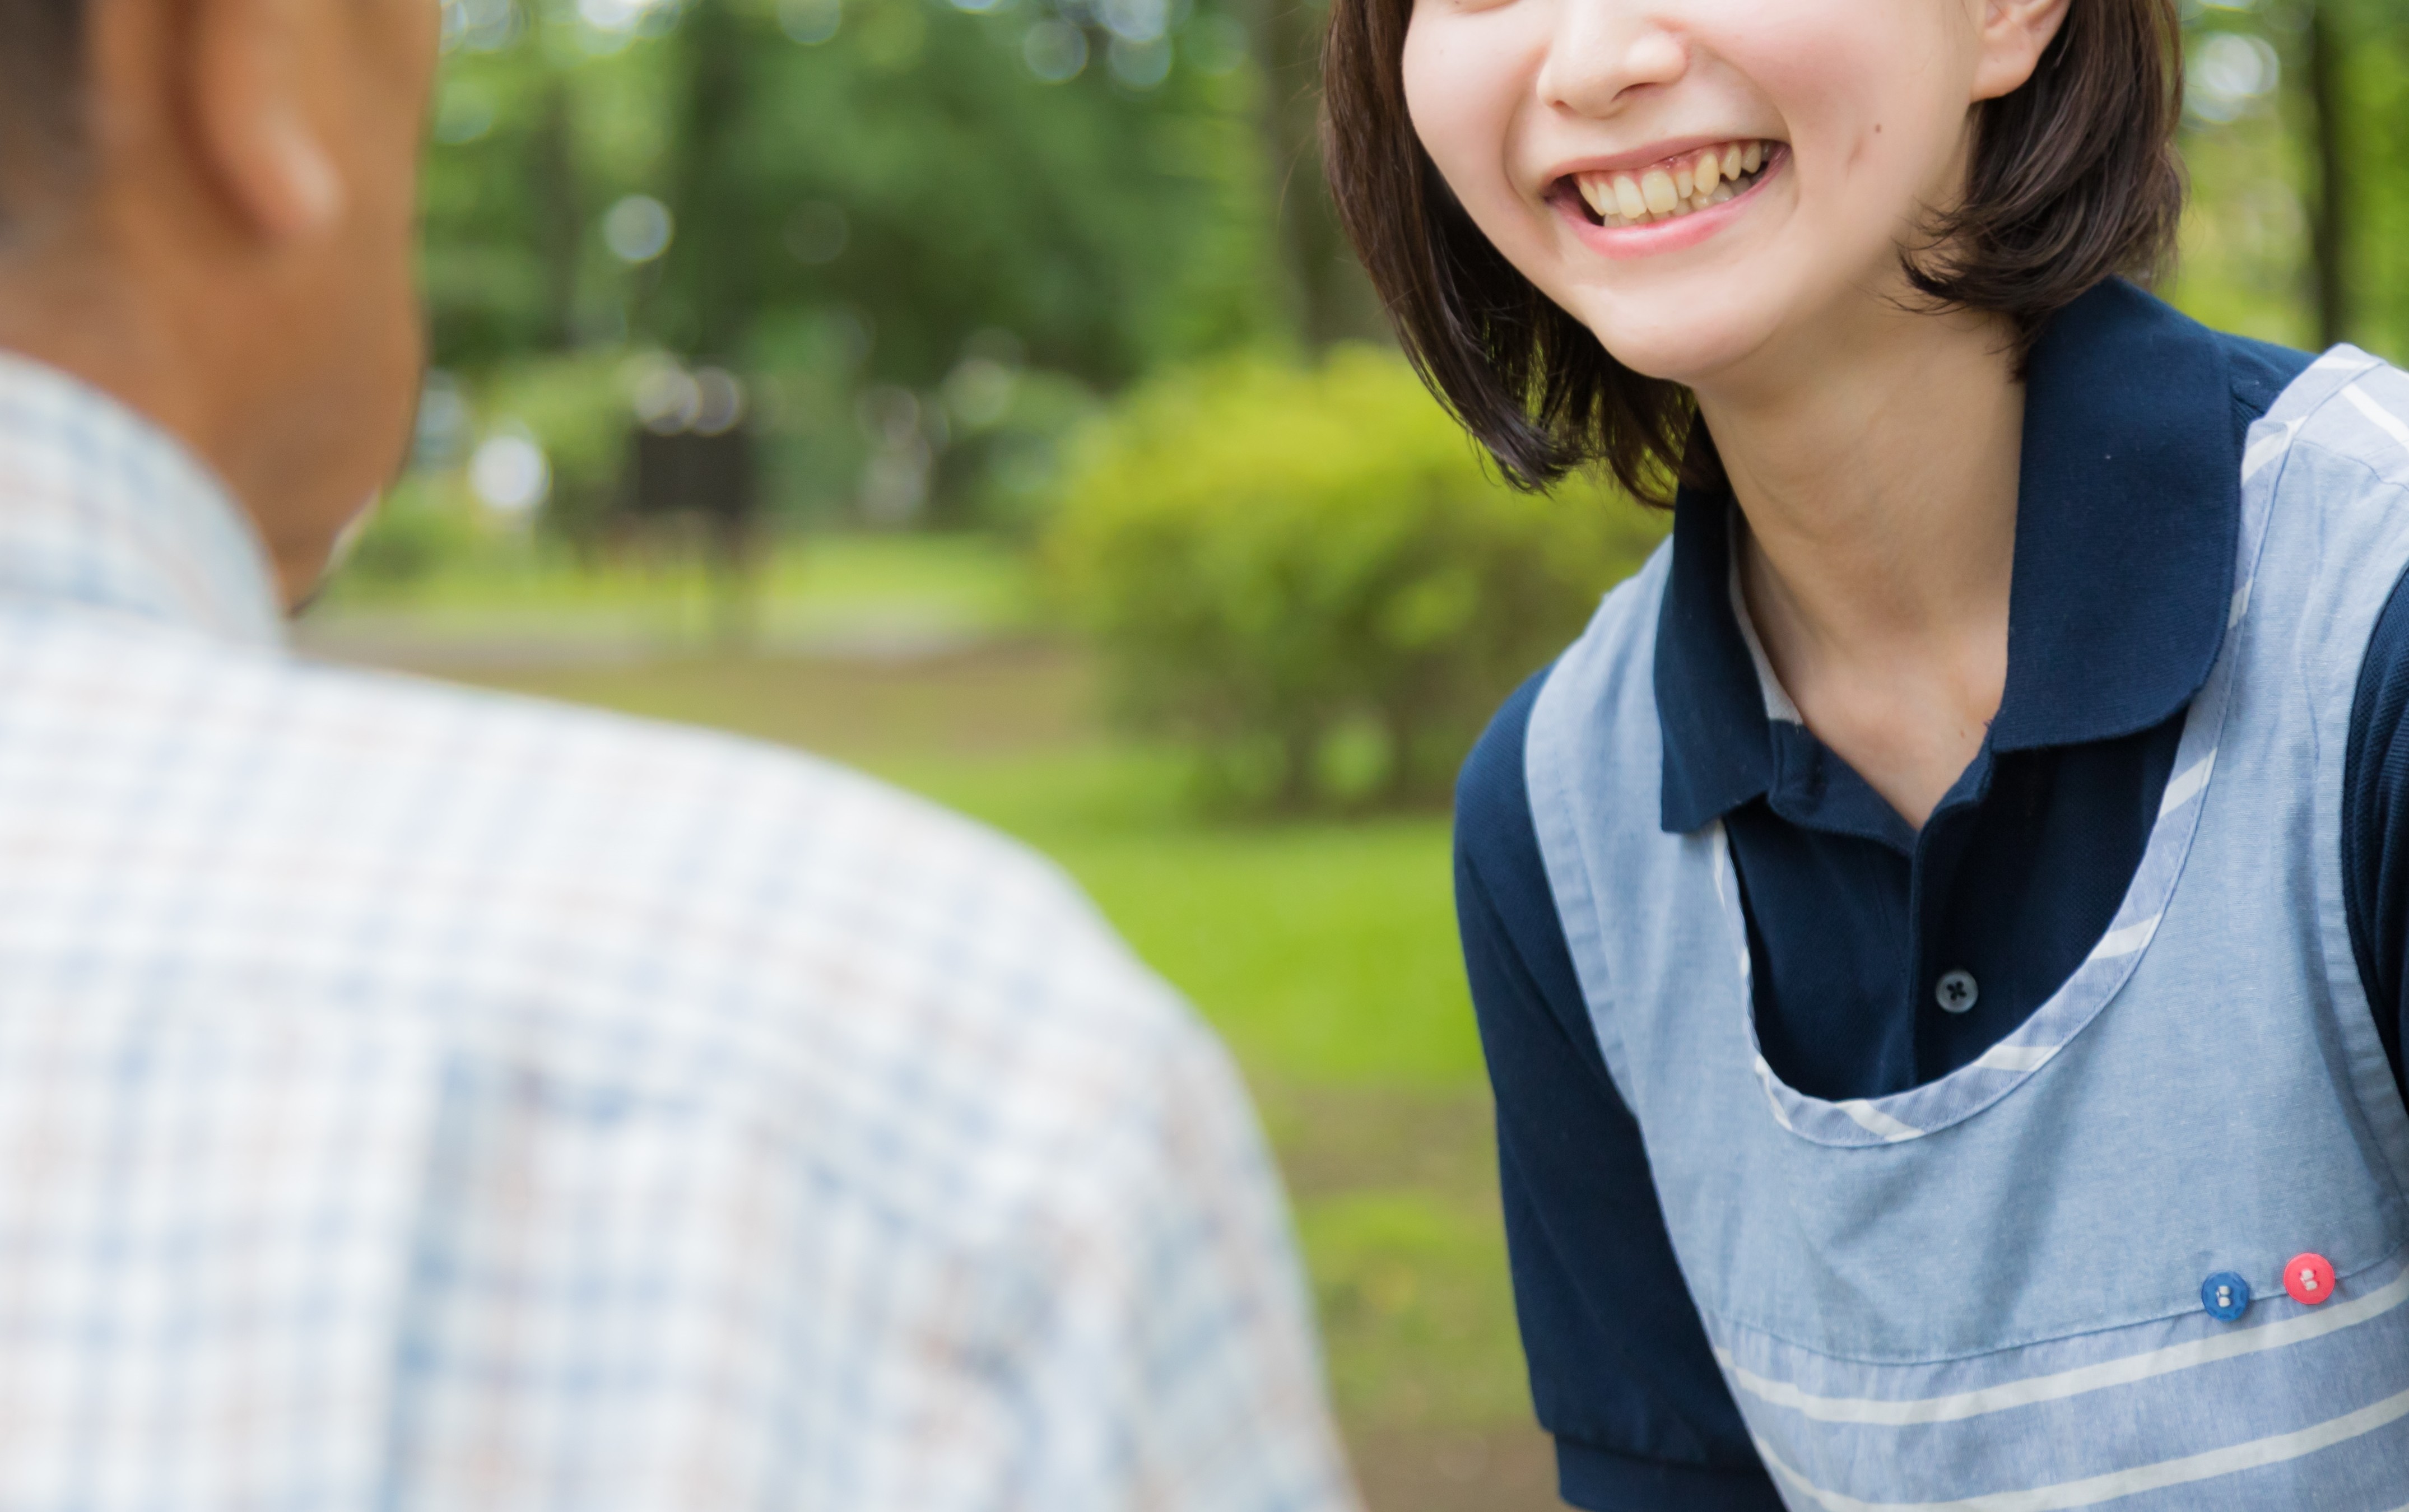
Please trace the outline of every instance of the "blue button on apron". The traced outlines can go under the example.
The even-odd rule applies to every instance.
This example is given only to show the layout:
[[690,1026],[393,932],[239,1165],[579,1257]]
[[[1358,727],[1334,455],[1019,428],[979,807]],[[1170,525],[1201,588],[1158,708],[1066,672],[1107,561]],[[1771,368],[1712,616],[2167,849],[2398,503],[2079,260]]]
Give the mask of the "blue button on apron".
[[2242,1317],[2251,1302],[2251,1289],[2243,1277],[2231,1272],[2220,1272],[2208,1276],[2200,1288],[2203,1304],[2210,1315],[2223,1321],[2233,1321]]

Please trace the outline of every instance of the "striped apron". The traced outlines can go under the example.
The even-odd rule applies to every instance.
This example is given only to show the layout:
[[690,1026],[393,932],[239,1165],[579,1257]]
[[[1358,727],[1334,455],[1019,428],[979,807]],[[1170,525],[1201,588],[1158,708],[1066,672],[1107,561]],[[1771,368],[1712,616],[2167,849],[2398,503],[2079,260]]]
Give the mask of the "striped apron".
[[2363,648],[2409,556],[2409,377],[2344,347],[2307,371],[2250,433],[2232,616],[2220,657],[2191,708],[2161,812],[2118,915],[2088,958],[2026,1024],[1973,1064],[1901,1095],[1831,1102],[1789,1088],[1757,1052],[1746,929],[1721,827],[1671,836],[1658,827],[1662,755],[1652,666],[1667,554],[1614,593],[1547,684],[1531,717],[1526,774],[1547,870],[1608,1069],[1640,1126],[1682,1274],[1759,1452],[1791,1506],[1839,1512],[2032,1512],[2113,1505],[2121,1512],[2409,1512],[2409,1128],[2355,968],[2344,911],[2338,830],[2346,731]]

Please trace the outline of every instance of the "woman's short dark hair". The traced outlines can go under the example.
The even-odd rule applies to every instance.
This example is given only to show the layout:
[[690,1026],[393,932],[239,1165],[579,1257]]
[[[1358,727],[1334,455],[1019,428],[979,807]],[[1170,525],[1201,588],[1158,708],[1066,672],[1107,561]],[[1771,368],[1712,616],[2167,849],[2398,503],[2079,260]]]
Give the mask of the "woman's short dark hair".
[[15,211],[22,211],[23,198],[68,180],[79,160],[81,142],[80,99],[85,30],[85,0],[0,0],[0,239],[5,239]]
[[[1694,447],[1695,402],[1683,387],[1632,372],[1608,353],[1593,334],[1521,276],[1472,223],[1420,144],[1406,111],[1401,57],[1414,0],[1334,0],[1325,58],[1325,161],[1340,214],[1419,370],[1518,485],[1542,488],[1574,468],[1600,463],[1637,497],[1664,504],[1676,482],[1713,484],[1721,472],[1709,444]],[[1935,219],[1926,249],[1905,259],[1909,280],[1937,306],[1996,312],[2012,321],[2020,366],[2050,318],[2103,280],[2121,274],[2151,279],[2171,258],[2185,190],[2174,142],[2181,108],[2182,71],[2177,0],[2072,0],[2061,29],[2026,86],[1980,108],[1965,203]]]

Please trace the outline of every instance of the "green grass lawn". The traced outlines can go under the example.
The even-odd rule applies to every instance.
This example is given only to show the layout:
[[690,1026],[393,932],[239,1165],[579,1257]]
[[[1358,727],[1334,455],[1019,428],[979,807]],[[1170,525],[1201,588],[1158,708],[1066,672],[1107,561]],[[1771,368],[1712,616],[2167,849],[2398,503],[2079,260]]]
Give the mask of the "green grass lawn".
[[[439,650],[592,647],[657,655],[709,646],[722,634],[728,605],[698,556],[690,553],[614,553],[584,563],[558,543],[497,539],[424,579],[397,583],[341,576],[311,615],[319,635],[336,640],[388,643],[398,640]],[[761,644],[799,648],[885,639],[911,643],[959,641],[1025,630],[1038,619],[1038,596],[1022,554],[986,537],[819,536],[782,542],[763,554],[744,608],[753,638]]]

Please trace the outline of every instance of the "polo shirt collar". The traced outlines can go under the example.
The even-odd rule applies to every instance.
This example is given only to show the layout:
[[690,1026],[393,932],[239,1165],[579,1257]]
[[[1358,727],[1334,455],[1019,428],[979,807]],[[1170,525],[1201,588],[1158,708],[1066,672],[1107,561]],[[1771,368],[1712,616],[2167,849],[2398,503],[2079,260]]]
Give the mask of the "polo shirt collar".
[[[2155,727],[2184,707],[2204,682],[2221,648],[2239,528],[2241,456],[2226,350],[2216,335],[2122,280],[2090,291],[2054,321],[2032,355],[2027,387],[2004,695],[1986,743],[1991,753],[2095,743]],[[1676,506],[1671,571],[1660,611],[1654,679],[1664,747],[1663,828],[1689,833],[1775,788],[1782,773],[1772,726],[1785,699],[1760,671],[1731,596],[1731,495],[1684,491]]]

